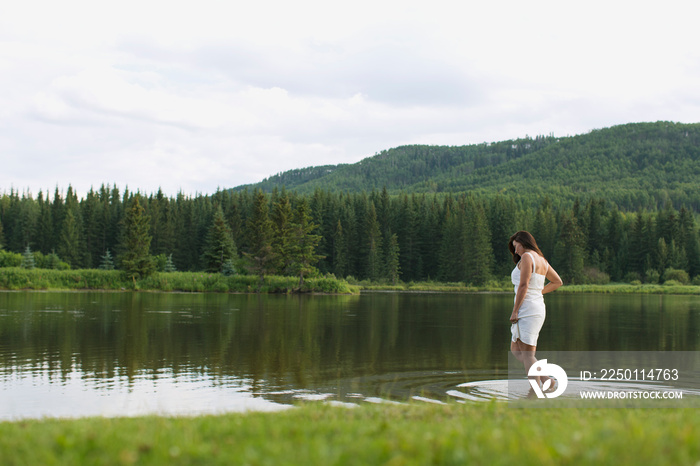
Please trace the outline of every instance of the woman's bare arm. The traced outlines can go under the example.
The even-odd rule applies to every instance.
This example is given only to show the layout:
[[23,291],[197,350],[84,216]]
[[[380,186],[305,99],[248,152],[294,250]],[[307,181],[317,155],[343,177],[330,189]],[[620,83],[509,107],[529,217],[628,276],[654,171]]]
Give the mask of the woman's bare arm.
[[546,272],[546,277],[550,282],[543,288],[542,293],[545,294],[554,291],[561,286],[563,283],[560,277],[554,268],[550,266]]
[[513,309],[510,320],[513,323],[517,322],[519,309],[523,302],[529,286],[529,282],[532,274],[533,260],[528,253],[522,257],[520,263],[520,280],[516,295]]

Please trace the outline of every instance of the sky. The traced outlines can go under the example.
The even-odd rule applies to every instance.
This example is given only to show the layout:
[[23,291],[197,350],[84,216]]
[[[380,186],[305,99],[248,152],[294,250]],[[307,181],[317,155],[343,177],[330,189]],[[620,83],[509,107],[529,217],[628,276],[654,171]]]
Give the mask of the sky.
[[12,189],[25,193],[65,191],[70,184],[80,195],[108,184],[150,194],[161,188],[166,195],[194,195],[256,182],[282,171],[316,165],[353,163],[387,149],[408,144],[464,145],[541,135],[569,136],[619,124],[650,121],[700,122],[700,28],[696,25],[700,5],[693,1],[469,1],[254,1],[139,1],[25,0],[0,5],[0,194]]

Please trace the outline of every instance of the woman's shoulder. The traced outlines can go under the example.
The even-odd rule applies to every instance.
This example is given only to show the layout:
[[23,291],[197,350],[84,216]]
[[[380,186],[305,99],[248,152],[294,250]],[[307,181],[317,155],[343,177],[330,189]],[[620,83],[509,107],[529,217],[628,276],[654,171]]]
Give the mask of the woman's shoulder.
[[528,268],[535,269],[539,269],[548,265],[548,263],[545,258],[533,251],[526,251],[521,257],[520,264],[525,264]]
[[518,264],[519,267],[522,264],[530,265],[534,263],[534,259],[529,251],[523,253]]
[[534,253],[531,251],[525,251],[521,257],[521,262],[525,262],[530,263],[534,261],[534,257],[533,257],[535,253]]

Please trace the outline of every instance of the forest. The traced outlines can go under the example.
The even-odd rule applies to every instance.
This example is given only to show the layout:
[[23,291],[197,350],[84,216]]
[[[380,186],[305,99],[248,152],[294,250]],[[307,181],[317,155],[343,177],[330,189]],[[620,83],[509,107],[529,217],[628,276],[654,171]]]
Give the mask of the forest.
[[147,194],[104,184],[80,198],[72,188],[34,194],[13,189],[0,195],[0,267],[21,266],[60,269],[116,268],[137,276],[157,271],[205,271],[231,274],[282,275],[304,277],[325,275],[384,283],[423,281],[459,282],[478,285],[506,281],[513,264],[507,246],[510,235],[521,229],[532,231],[545,255],[567,283],[643,282],[647,283],[700,282],[700,246],[696,221],[700,208],[700,124],[659,122],[628,124],[563,138],[547,136],[459,147],[433,146],[405,146],[385,151],[355,164],[306,168],[278,174],[258,184],[217,191],[212,194],[166,196],[162,191]]
[[506,195],[515,199],[517,203],[533,206],[548,196],[555,207],[563,206],[572,207],[576,199],[585,201],[594,197],[610,200],[622,210],[633,211],[641,208],[652,211],[664,208],[669,201],[677,210],[684,206],[697,213],[700,209],[700,124],[657,123],[634,123],[596,130],[576,136],[558,137],[551,135],[464,146],[437,146],[417,145],[403,146],[381,152],[354,164],[302,168],[278,174],[256,184],[235,188],[252,190],[259,188],[269,193],[282,187],[309,195],[318,189],[336,192],[369,192],[385,188],[393,195],[404,193],[470,193],[480,196]]
[[[128,241],[134,240],[134,225],[141,221],[140,232],[153,270],[200,271],[308,276],[323,274],[389,283],[429,280],[478,284],[505,280],[514,265],[506,244],[516,230],[531,230],[545,255],[567,283],[604,283],[615,281],[654,283],[699,281],[700,270],[700,240],[693,210],[684,206],[677,210],[669,201],[662,209],[625,211],[608,199],[594,198],[567,206],[556,205],[548,196],[524,206],[508,195],[482,196],[474,194],[408,193],[392,195],[385,189],[354,193],[331,192],[318,189],[310,196],[279,188],[268,194],[260,190],[222,190],[210,195],[166,197],[161,191],[147,195],[104,185],[80,199],[70,186],[65,193],[56,189],[53,195],[22,193],[13,190],[0,196],[0,266],[22,266],[30,253],[32,266],[51,268],[129,268]],[[139,221],[129,218],[138,209]]]

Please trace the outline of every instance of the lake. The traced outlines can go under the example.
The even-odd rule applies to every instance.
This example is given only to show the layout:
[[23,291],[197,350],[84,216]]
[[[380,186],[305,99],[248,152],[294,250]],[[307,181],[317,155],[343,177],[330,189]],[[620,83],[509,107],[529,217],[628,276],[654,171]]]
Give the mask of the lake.
[[[323,400],[336,403],[388,402],[411,399],[439,400],[463,382],[507,378],[512,294],[369,293],[353,296],[299,296],[126,292],[0,292],[0,419],[93,416],[126,416],[146,414],[187,415],[252,410],[280,410],[300,401]],[[547,296],[548,315],[537,348],[543,351],[700,351],[700,296],[572,294],[558,292]]]

